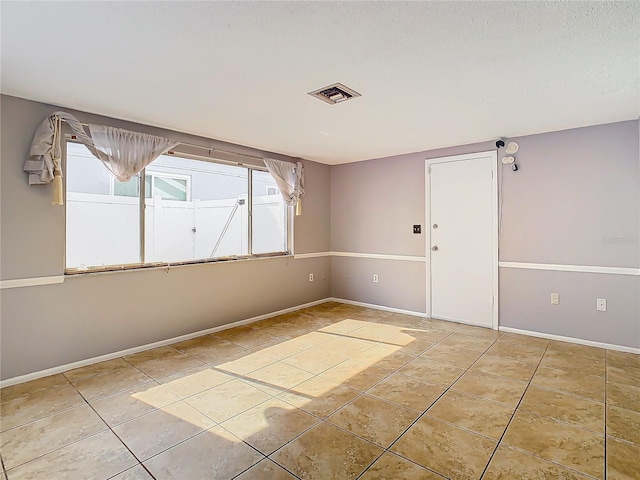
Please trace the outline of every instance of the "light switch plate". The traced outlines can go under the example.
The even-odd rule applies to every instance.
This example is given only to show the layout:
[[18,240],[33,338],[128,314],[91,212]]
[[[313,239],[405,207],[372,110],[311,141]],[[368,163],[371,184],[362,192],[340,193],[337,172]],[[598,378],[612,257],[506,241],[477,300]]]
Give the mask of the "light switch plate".
[[559,303],[559,293],[551,293],[551,304],[556,305],[560,304]]
[[607,311],[607,303],[606,299],[597,299],[596,309],[599,311]]

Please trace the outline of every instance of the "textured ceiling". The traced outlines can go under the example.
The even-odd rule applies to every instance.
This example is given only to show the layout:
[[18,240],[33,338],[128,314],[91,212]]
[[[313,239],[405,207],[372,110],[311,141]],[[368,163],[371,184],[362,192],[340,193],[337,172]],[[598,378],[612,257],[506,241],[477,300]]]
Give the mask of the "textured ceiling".
[[[196,134],[327,163],[335,164],[492,139],[637,118],[640,113],[640,2],[189,2],[1,2],[1,91],[6,94]],[[330,105],[307,95],[310,91],[340,81],[363,95],[343,104]]]

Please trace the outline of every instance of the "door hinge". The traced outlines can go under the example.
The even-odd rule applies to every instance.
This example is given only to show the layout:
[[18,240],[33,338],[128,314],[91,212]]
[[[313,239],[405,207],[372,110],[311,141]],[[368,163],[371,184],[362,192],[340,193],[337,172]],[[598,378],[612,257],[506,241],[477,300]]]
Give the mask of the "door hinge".
[[428,168],[428,172],[430,175],[432,171],[432,167],[430,164]]

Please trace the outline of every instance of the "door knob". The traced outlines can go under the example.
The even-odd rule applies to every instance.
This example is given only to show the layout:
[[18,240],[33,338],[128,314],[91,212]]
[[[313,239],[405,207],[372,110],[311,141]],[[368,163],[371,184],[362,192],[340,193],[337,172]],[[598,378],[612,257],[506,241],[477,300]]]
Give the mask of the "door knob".
[[438,224],[436,223],[437,224],[433,224],[433,229],[437,229],[438,228]]
[[433,246],[432,249],[432,251],[438,251],[438,246]]

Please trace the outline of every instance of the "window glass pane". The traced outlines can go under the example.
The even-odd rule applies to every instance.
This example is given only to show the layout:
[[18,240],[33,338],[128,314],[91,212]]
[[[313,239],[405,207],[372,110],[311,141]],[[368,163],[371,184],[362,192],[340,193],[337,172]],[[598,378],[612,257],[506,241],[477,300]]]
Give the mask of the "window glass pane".
[[[68,142],[67,149],[66,183],[67,187],[66,206],[66,268],[81,268],[85,267],[134,263],[139,263],[139,198],[125,195],[117,196],[111,194],[112,176],[100,161],[95,158],[84,145]],[[123,184],[115,179],[114,190],[127,191],[133,186],[137,190],[137,179]]]
[[204,259],[218,257],[248,254],[248,172],[246,168],[217,164],[209,162],[163,155],[146,168],[146,176],[153,176],[153,197],[146,200],[145,219],[145,253],[147,262],[172,262]]
[[185,201],[187,200],[187,179],[181,179],[165,177],[153,176],[153,197],[160,197],[163,199]]
[[253,206],[252,253],[256,254],[274,252],[287,252],[287,226],[288,210],[273,178],[268,172],[254,170],[252,186]]

